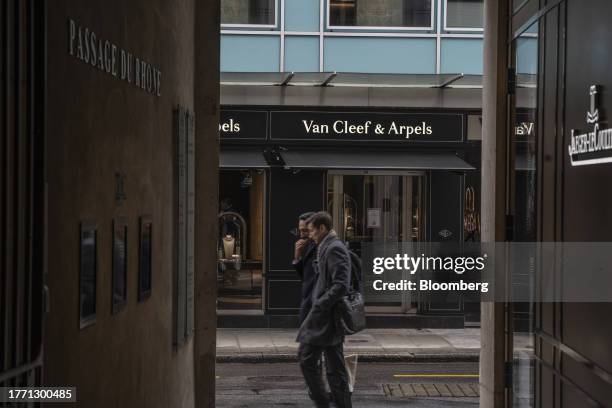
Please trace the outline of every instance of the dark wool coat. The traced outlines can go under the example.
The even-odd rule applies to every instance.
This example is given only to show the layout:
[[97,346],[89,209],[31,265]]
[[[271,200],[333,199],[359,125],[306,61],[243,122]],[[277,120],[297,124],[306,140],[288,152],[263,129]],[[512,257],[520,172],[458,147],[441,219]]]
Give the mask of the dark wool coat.
[[318,276],[315,267],[316,253],[317,246],[315,242],[310,239],[303,251],[303,254],[299,261],[295,262],[294,266],[302,282],[302,288],[301,292],[302,296],[300,307],[300,311],[299,322],[302,323],[310,311],[312,304],[312,294]]
[[317,263],[318,277],[313,293],[313,304],[309,313],[299,329],[297,338],[298,342],[321,346],[327,346],[336,345],[344,341],[344,333],[336,325],[334,314],[334,307],[339,300],[348,293],[350,282],[351,263],[349,254],[345,245],[332,230],[318,246],[318,259]]

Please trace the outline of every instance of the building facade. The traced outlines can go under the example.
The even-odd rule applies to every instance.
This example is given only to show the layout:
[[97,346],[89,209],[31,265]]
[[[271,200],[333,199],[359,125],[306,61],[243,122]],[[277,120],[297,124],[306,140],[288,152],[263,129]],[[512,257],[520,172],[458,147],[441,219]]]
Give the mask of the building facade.
[[[0,278],[0,385],[12,387],[37,386],[75,387],[75,406],[89,407],[128,406],[167,407],[214,406],[215,337],[214,268],[218,150],[206,147],[216,143],[218,116],[218,59],[211,60],[210,55],[219,55],[219,8],[216,2],[118,1],[4,1],[0,7],[2,49],[0,115],[2,132],[1,267]],[[193,202],[197,199],[200,211],[195,215]],[[30,407],[40,403],[13,403]]]
[[[612,105],[612,99],[608,91],[612,85],[612,75],[604,67],[611,60],[606,50],[612,42],[612,34],[607,21],[612,5],[606,1],[584,1],[566,0],[536,5],[534,1],[514,2],[510,28],[511,46],[509,59],[510,67],[520,67],[526,56],[519,53],[524,38],[537,35],[538,41],[530,52],[538,58],[535,97],[529,99],[517,97],[512,100],[515,118],[527,104],[533,113],[536,132],[528,141],[525,150],[532,159],[527,184],[516,174],[514,183],[517,191],[512,200],[517,215],[528,214],[537,241],[585,242],[610,242],[609,230],[612,225],[610,206],[612,196],[609,189],[600,187],[612,178],[611,142],[605,136],[609,125],[607,113]],[[609,344],[612,338],[611,325],[603,324],[612,309],[610,303],[590,303],[559,302],[555,303],[536,303],[533,308],[533,322],[535,351],[534,406],[551,407],[609,406],[612,396],[612,352],[602,344]],[[590,148],[576,146],[579,135],[594,134]],[[520,136],[514,136],[516,168],[519,155]]]
[[221,72],[335,72],[430,74],[447,73],[482,74],[482,32],[483,0],[375,0],[371,1],[323,0],[222,0],[221,5]]
[[[442,0],[362,1],[311,0],[221,1],[221,121],[218,300],[220,326],[296,326],[301,284],[291,264],[298,216],[305,211],[327,210],[334,216],[335,228],[353,251],[375,243],[456,242],[479,239],[476,225],[464,222],[478,217],[480,198],[481,85],[482,81],[483,2]],[[369,281],[365,285],[370,327],[461,327],[479,322],[479,306],[460,299],[434,299],[422,293],[381,298]]]
[[[556,1],[508,0],[487,3],[486,22],[484,105],[483,114],[484,131],[496,136],[483,139],[482,225],[484,241],[579,243],[588,247],[610,242],[611,215],[610,206],[612,198],[608,184],[612,176],[612,146],[607,113],[612,103],[611,95],[612,77],[607,67],[612,33],[608,21],[612,6],[608,1],[560,0]],[[578,407],[609,406],[612,396],[612,354],[609,347],[612,331],[607,321],[612,305],[604,300],[595,301],[596,287],[603,284],[582,269],[582,259],[578,266],[571,267],[560,265],[546,272],[530,266],[524,272],[533,279],[533,302],[484,304],[482,316],[481,385],[481,406]],[[568,273],[583,277],[591,292],[580,299],[574,298],[569,301],[562,297],[570,284],[567,280]],[[517,326],[509,311],[519,309],[529,325]],[[556,295],[552,301],[539,301],[547,287]],[[533,344],[533,355],[520,350],[523,344]],[[529,82],[528,92],[520,92],[515,86]],[[534,129],[529,134],[523,131],[525,122]],[[605,258],[605,271],[609,266],[609,258]]]

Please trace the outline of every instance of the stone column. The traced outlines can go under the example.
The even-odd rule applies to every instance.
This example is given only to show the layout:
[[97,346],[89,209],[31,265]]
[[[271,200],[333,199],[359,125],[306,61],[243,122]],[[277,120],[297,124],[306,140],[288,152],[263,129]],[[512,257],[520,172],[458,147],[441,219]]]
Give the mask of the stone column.
[[[485,0],[484,13],[483,123],[482,156],[481,234],[483,242],[505,241],[506,185],[506,152],[508,93],[508,54],[509,0]],[[481,308],[480,405],[484,408],[504,407],[504,366],[505,358],[504,303],[482,303]]]
[[194,44],[195,63],[194,82],[194,94],[196,131],[195,136],[195,275],[195,327],[194,362],[195,384],[195,406],[199,408],[215,406],[216,313],[216,280],[217,268],[216,264],[219,148],[218,137],[219,109],[219,82],[220,18],[219,1],[196,1],[194,17],[195,21]]

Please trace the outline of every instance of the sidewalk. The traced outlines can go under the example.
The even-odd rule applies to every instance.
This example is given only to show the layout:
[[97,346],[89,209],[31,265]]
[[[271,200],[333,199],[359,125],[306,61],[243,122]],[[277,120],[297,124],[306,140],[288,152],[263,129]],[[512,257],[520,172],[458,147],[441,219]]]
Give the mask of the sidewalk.
[[[368,329],[358,334],[347,337],[345,341],[345,354],[358,354],[360,361],[390,362],[397,361],[478,361],[480,349],[480,328],[467,328],[465,329]],[[217,329],[217,362],[272,362],[295,361],[298,345],[295,341],[297,329]],[[521,346],[527,353],[530,348],[526,339]]]

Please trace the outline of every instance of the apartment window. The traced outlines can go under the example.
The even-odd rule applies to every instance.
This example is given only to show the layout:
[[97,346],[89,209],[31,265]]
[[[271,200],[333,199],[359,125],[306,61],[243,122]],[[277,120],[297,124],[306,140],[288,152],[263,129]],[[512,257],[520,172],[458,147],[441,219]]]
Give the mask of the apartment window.
[[483,25],[484,0],[447,0],[446,5],[446,30],[461,29],[482,29]]
[[276,27],[276,0],[221,0],[221,21],[223,26],[249,26],[251,25],[265,27]]
[[431,0],[329,0],[328,23],[328,28],[386,28],[409,29],[433,29],[433,21]]

